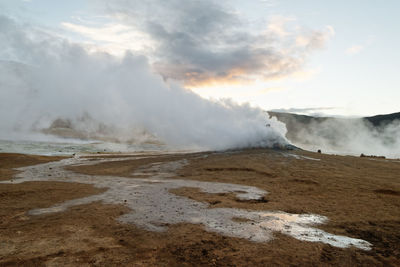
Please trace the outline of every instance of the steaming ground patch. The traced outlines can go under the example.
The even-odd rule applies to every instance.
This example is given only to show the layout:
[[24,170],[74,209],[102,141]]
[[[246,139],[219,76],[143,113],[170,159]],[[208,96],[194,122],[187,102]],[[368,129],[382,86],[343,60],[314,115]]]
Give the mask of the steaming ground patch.
[[134,175],[142,178],[129,178],[110,176],[100,176],[80,174],[65,170],[64,166],[77,165],[91,165],[104,162],[125,160],[127,158],[108,158],[94,160],[73,158],[55,162],[21,168],[16,180],[6,181],[1,183],[21,183],[29,181],[50,181],[75,182],[94,185],[99,188],[108,188],[105,192],[97,195],[71,200],[49,208],[30,210],[30,215],[40,215],[64,211],[70,207],[100,201],[112,204],[124,204],[133,210],[117,219],[127,223],[132,223],[144,229],[152,231],[163,231],[167,229],[168,225],[182,223],[191,223],[203,225],[207,231],[215,232],[226,236],[243,238],[257,242],[266,242],[272,239],[274,232],[279,232],[293,237],[299,240],[313,242],[322,242],[334,246],[344,248],[351,246],[366,250],[370,250],[371,244],[363,240],[330,234],[312,226],[324,223],[328,218],[313,214],[292,214],[284,212],[257,211],[229,208],[211,208],[208,204],[196,201],[170,193],[171,190],[183,187],[197,188],[203,192],[212,194],[225,193],[234,193],[239,200],[260,200],[267,192],[251,186],[222,183],[193,181],[178,179],[168,179],[173,177],[178,169],[187,164],[186,160],[182,160],[145,165],[135,171]]
[[[0,60],[0,99],[8,99],[0,104],[0,139],[31,140],[39,136],[44,140],[51,140],[49,136],[75,138],[127,144],[164,144],[175,149],[200,149],[209,150],[248,147],[269,147],[289,144],[284,136],[286,131],[285,125],[274,118],[270,120],[262,109],[252,107],[248,104],[240,105],[230,100],[213,101],[205,99],[175,82],[166,82],[161,75],[154,72],[146,57],[128,52],[122,57],[116,57],[106,53],[88,51],[84,45],[74,44],[58,36],[22,25],[7,17],[0,16],[0,37],[4,51],[11,51],[12,57],[7,60]],[[28,58],[25,51],[29,51]]]
[[365,154],[370,155],[384,156],[392,158],[400,158],[400,113],[396,113],[372,117],[360,118],[315,117],[286,113],[282,113],[270,112],[270,115],[275,116],[281,121],[286,124],[288,131],[286,136],[292,143],[300,147],[313,151],[322,150],[322,152],[355,155]]

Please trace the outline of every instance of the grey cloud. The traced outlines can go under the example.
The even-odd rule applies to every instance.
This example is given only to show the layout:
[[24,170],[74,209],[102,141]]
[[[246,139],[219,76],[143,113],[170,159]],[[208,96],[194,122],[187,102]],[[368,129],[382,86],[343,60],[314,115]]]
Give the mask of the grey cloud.
[[123,22],[131,25],[148,34],[157,45],[153,55],[155,68],[166,78],[171,78],[185,81],[190,84],[206,82],[210,80],[236,81],[247,80],[249,76],[264,79],[274,78],[288,75],[300,69],[309,53],[321,47],[326,40],[324,32],[314,31],[305,36],[307,44],[303,46],[296,46],[296,38],[298,33],[294,32],[284,37],[267,31],[255,32],[251,29],[245,19],[240,16],[236,11],[228,6],[229,2],[208,0],[201,1],[191,0],[159,0],[141,1],[137,0],[129,1],[124,0],[108,1],[103,0],[106,4],[108,13],[119,19]]

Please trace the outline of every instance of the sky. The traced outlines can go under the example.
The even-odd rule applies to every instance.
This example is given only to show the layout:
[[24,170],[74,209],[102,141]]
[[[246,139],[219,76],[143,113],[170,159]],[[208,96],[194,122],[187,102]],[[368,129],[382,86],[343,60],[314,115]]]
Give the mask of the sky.
[[375,0],[324,1],[314,0],[251,0],[247,1],[231,0],[220,1],[208,0],[199,1],[159,0],[113,0],[73,0],[65,1],[43,0],[0,0],[0,14],[9,17],[22,24],[31,26],[67,39],[71,42],[85,45],[88,51],[102,51],[122,57],[127,51],[147,57],[154,72],[162,76],[165,81],[177,82],[205,98],[219,99],[228,98],[267,110],[278,110],[317,115],[362,116],[399,112],[400,86],[400,52],[400,19],[397,13],[400,8],[400,2],[396,0],[379,1]]

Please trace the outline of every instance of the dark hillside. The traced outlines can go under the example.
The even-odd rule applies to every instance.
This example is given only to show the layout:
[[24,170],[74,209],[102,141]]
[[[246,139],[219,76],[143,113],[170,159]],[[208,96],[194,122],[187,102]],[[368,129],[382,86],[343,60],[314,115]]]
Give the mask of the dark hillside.
[[400,120],[400,112],[395,113],[382,115],[378,115],[370,117],[366,117],[363,119],[369,121],[372,125],[376,127],[383,126],[387,124],[391,123],[396,120]]

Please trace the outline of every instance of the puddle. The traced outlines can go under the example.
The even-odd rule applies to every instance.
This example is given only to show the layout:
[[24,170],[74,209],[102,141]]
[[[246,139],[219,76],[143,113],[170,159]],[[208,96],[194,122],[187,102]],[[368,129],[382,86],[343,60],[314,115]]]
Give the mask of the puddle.
[[330,234],[313,226],[327,221],[326,217],[313,214],[293,214],[277,211],[254,211],[230,208],[210,208],[210,204],[197,201],[171,193],[170,190],[185,187],[197,188],[202,192],[214,194],[229,193],[234,193],[239,200],[260,200],[268,193],[256,187],[224,183],[204,182],[170,178],[175,176],[175,172],[188,162],[184,160],[149,164],[137,169],[133,174],[137,179],[109,176],[94,176],[75,173],[64,169],[65,166],[74,165],[90,165],[104,162],[126,160],[119,158],[111,158],[94,160],[81,158],[71,158],[55,162],[21,168],[19,173],[14,180],[4,181],[0,183],[22,183],[28,181],[53,181],[90,184],[100,188],[109,188],[105,192],[87,197],[71,200],[49,208],[30,210],[29,215],[39,215],[64,211],[70,207],[100,201],[111,204],[121,204],[129,207],[132,211],[119,217],[118,220],[125,223],[131,223],[146,230],[155,231],[165,231],[170,224],[187,223],[202,224],[207,231],[215,232],[226,236],[242,238],[257,242],[266,242],[272,239],[274,232],[279,232],[303,241],[320,242],[343,248],[354,246],[360,249],[369,250],[372,245],[365,240]]
[[302,158],[310,160],[318,161],[322,160],[320,159],[314,158],[305,156],[301,156]]
[[293,154],[289,153],[283,153],[281,154],[285,157],[293,157],[300,160],[303,159],[318,161],[322,160],[320,159],[314,158],[306,156]]

